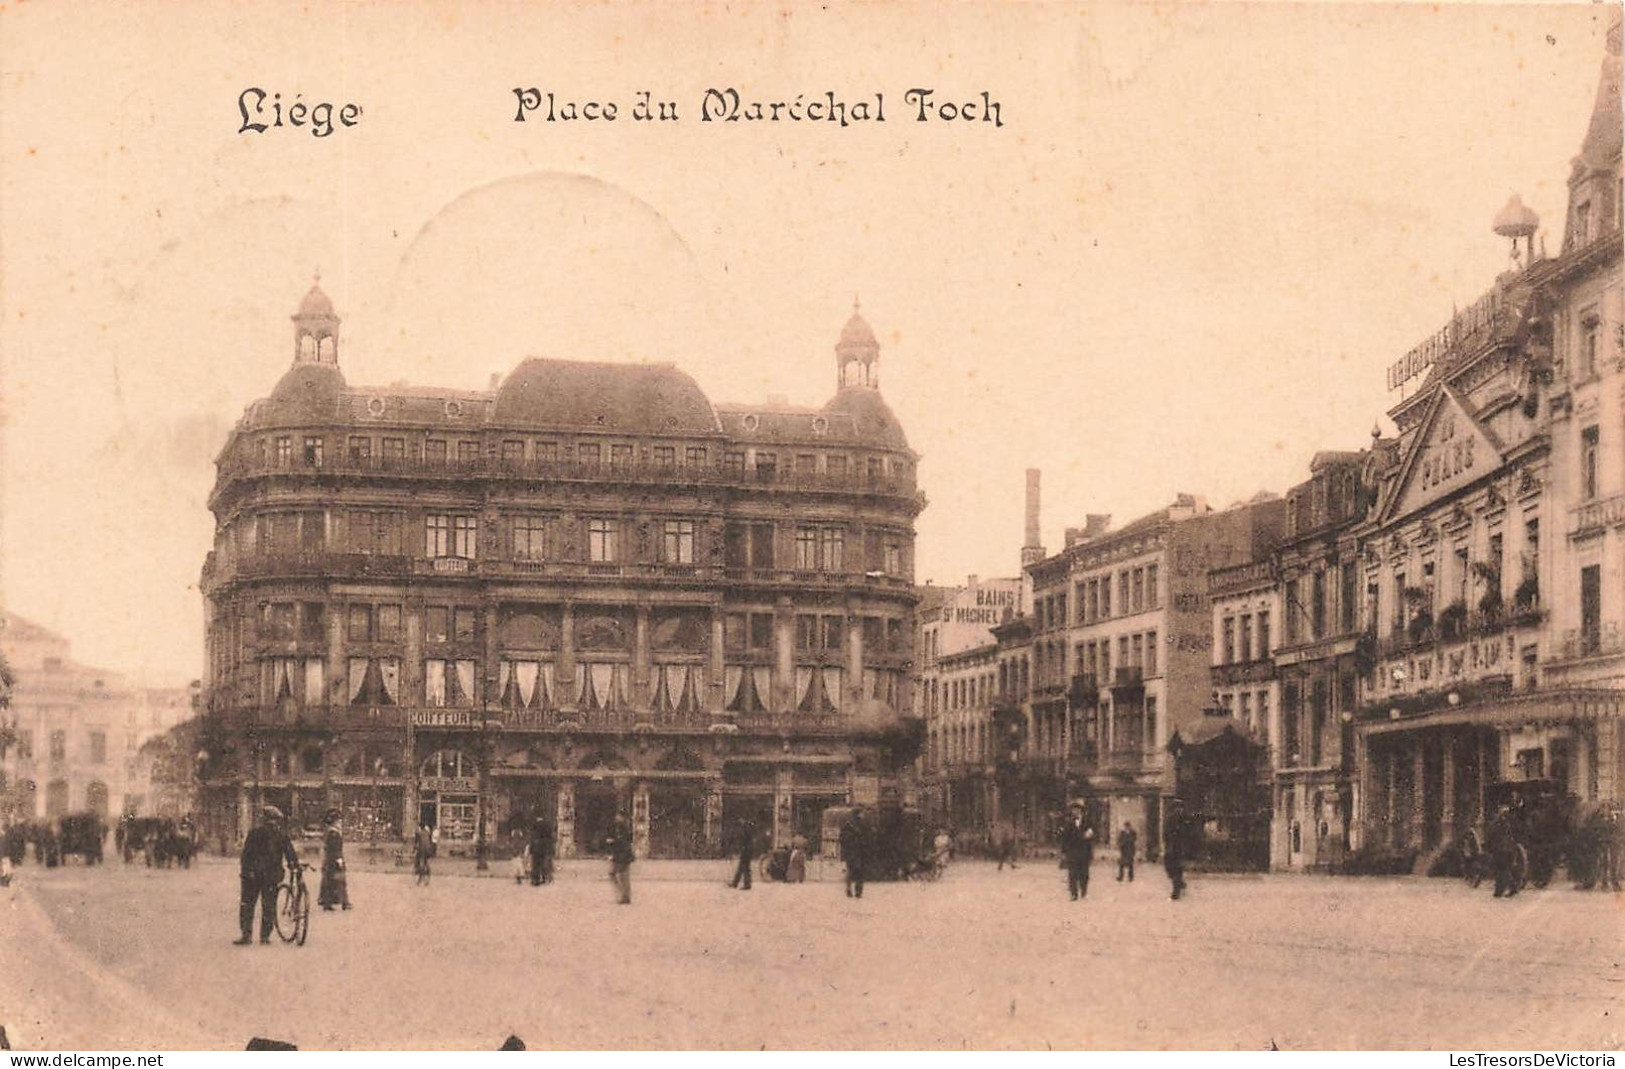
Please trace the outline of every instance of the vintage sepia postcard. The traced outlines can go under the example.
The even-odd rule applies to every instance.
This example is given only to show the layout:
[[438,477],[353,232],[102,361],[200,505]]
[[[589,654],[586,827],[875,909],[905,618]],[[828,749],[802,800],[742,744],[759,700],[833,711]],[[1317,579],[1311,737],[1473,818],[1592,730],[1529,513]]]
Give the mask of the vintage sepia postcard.
[[1372,1050],[1572,1052],[1535,1065],[1610,1065],[1619,1045],[1625,824],[1625,288],[1622,284],[1621,24],[1618,4],[551,2],[34,3],[0,6],[0,1047],[17,1052],[504,1050]]

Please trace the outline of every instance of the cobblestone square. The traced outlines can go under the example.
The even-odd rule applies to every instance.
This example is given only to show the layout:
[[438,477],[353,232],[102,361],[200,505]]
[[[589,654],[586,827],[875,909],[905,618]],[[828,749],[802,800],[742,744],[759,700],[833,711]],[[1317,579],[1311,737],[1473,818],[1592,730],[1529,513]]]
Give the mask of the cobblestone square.
[[1012,872],[961,860],[936,884],[871,884],[862,901],[847,900],[833,869],[803,885],[759,884],[748,894],[726,888],[726,862],[642,862],[634,866],[634,904],[616,906],[601,863],[565,862],[555,885],[537,889],[445,867],[426,888],[395,872],[354,872],[352,913],[315,913],[308,945],[235,948],[236,865],[210,859],[191,871],[26,867],[0,898],[0,1015],[19,1048],[240,1048],[253,1035],[281,1038],[305,1048],[495,1048],[512,1032],[534,1048],[1269,1048],[1612,1048],[1621,1044],[1621,899],[1554,888],[1500,901],[1451,880],[1196,876],[1188,899],[1170,902],[1163,873],[1148,865],[1130,885],[1099,864],[1086,901],[1070,903],[1055,863],[1035,860]]

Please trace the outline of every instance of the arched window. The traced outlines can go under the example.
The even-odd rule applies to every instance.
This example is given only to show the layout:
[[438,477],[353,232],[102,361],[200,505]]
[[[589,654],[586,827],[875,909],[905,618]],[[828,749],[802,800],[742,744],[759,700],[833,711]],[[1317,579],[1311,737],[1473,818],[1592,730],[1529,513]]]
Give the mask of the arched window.
[[301,360],[310,360],[314,358],[316,354],[316,340],[313,335],[305,334],[299,338],[299,356]]
[[336,342],[333,336],[328,335],[321,338],[319,344],[319,352],[321,361],[331,363],[336,361]]
[[312,746],[303,750],[301,754],[301,761],[302,771],[306,774],[321,774],[323,767],[324,755],[319,747]]

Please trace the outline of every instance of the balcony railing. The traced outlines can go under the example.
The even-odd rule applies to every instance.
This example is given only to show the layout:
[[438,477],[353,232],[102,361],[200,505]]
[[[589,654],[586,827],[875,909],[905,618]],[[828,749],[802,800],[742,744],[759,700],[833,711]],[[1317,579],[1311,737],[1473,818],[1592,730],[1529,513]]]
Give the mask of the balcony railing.
[[1072,677],[1069,688],[1069,698],[1074,708],[1089,708],[1099,703],[1099,686],[1097,677],[1092,673],[1079,673]]
[[1570,629],[1565,632],[1558,646],[1555,659],[1568,661],[1625,654],[1625,639],[1617,623],[1610,621],[1591,632],[1581,629]]
[[486,727],[523,731],[562,732],[709,731],[719,725],[731,725],[741,730],[825,734],[845,734],[867,730],[866,726],[840,714],[761,713],[739,714],[701,709],[683,711],[633,707],[518,709],[495,707],[376,705],[300,705],[291,702],[278,706],[249,706],[220,713],[224,726],[276,735],[280,733],[326,732],[372,728],[404,729],[410,721],[418,731],[479,731]]
[[1609,526],[1625,523],[1625,491],[1608,497],[1585,502],[1571,510],[1571,537],[1582,537],[1604,529]]
[[1142,668],[1135,666],[1119,667],[1113,670],[1112,690],[1133,690],[1144,689],[1144,677]]
[[399,554],[365,554],[334,552],[308,552],[223,558],[211,552],[204,566],[205,582],[269,578],[406,578],[414,576],[474,576],[592,581],[629,581],[688,583],[722,581],[835,588],[863,587],[874,590],[907,591],[912,588],[907,578],[874,572],[820,572],[785,569],[741,569],[699,564],[513,560],[448,557],[422,558]]
[[665,465],[642,463],[595,463],[560,461],[516,461],[489,457],[437,460],[420,457],[346,456],[324,458],[319,465],[299,454],[283,462],[237,457],[218,466],[220,486],[242,478],[291,475],[316,476],[458,479],[482,478],[551,482],[611,482],[655,486],[702,486],[766,488],[805,492],[856,493],[918,498],[914,477],[874,474],[862,469],[843,474],[798,471],[786,468],[756,470],[720,465]]

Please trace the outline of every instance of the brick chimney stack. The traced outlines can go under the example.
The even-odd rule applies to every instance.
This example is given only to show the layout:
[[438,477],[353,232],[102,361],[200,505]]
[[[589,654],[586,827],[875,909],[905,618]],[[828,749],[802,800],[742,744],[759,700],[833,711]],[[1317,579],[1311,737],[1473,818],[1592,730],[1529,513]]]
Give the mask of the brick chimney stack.
[[1044,559],[1045,553],[1040,538],[1040,511],[1041,507],[1040,488],[1040,469],[1026,469],[1025,521],[1025,541],[1021,551],[1021,563],[1024,568]]

